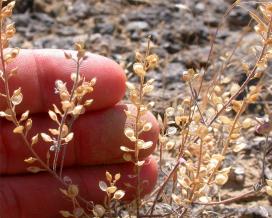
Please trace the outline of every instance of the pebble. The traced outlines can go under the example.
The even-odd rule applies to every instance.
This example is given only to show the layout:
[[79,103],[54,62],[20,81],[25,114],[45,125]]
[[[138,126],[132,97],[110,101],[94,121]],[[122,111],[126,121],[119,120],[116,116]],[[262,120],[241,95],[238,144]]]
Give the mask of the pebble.
[[241,30],[241,27],[246,26],[249,22],[251,18],[248,13],[248,12],[243,9],[239,8],[236,8],[232,10],[227,18],[228,23],[231,30]]
[[144,21],[132,21],[134,22],[129,22],[127,26],[126,27],[127,31],[131,31],[132,32],[138,30],[148,30],[150,28],[148,23]]
[[201,13],[205,11],[206,7],[204,3],[202,2],[200,2],[196,4],[194,9],[195,11],[193,12],[197,13]]

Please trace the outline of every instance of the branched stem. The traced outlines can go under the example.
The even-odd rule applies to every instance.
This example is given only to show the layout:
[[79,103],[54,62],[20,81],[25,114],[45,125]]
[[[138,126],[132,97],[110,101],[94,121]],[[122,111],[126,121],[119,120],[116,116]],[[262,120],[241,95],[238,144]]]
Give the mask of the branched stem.
[[[66,123],[66,119],[68,114],[68,110],[66,110],[62,118],[60,125],[60,133],[58,137],[57,142],[58,147],[56,150],[53,167],[54,171],[56,171],[57,162],[58,158],[58,153],[60,152],[61,146],[61,137],[63,129],[63,125]],[[78,85],[79,80],[80,68],[80,64],[79,58],[78,60],[74,60],[76,63],[76,77],[72,87],[71,94],[69,100],[71,102],[73,100],[75,91]],[[67,147],[67,144],[64,144],[62,155],[62,157],[60,166],[60,170],[59,174],[61,178],[63,169],[65,156]],[[72,126],[72,122],[69,127],[69,131],[70,130]]]

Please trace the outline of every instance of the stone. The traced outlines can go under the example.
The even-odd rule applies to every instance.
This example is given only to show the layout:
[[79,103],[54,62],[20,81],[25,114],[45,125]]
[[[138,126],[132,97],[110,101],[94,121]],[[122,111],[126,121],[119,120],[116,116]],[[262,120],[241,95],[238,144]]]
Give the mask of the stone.
[[132,21],[131,23],[130,21],[126,27],[127,30],[131,32],[138,30],[143,30],[141,31],[148,30],[150,28],[148,23],[144,21]]

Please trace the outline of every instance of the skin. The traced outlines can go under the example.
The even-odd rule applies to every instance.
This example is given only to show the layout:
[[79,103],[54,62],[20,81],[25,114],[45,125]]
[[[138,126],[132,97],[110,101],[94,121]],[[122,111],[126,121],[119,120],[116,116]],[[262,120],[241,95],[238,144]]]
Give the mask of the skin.
[[[125,93],[125,75],[120,66],[113,61],[104,57],[88,53],[88,59],[81,65],[80,72],[89,80],[96,76],[97,81],[92,94],[87,97],[94,99],[94,103],[87,110],[74,124],[73,129],[75,136],[73,140],[68,146],[64,166],[63,175],[71,178],[74,184],[78,185],[80,189],[80,195],[93,202],[103,204],[105,193],[100,190],[98,184],[101,180],[106,181],[104,172],[108,171],[112,174],[121,173],[121,178],[117,185],[119,189],[125,190],[126,194],[123,201],[131,201],[135,196],[135,189],[127,187],[126,182],[135,187],[136,179],[131,177],[134,172],[134,165],[124,161],[119,146],[124,145],[132,148],[133,144],[123,135],[124,127],[132,125],[132,121],[125,117],[124,108],[133,110],[133,106],[120,103]],[[29,165],[22,161],[31,155],[19,136],[12,133],[14,126],[9,121],[0,118],[0,217],[7,218],[27,218],[31,217],[48,218],[60,217],[58,210],[72,210],[72,204],[58,189],[63,188],[57,180],[47,173],[30,174],[25,170]],[[18,67],[18,74],[10,79],[11,91],[21,86],[24,98],[22,103],[16,109],[18,115],[29,109],[33,120],[33,126],[29,135],[32,136],[38,132],[48,132],[48,128],[55,125],[48,117],[47,111],[52,108],[53,103],[58,104],[59,100],[58,95],[54,94],[54,84],[57,78],[67,82],[67,86],[72,87],[70,73],[74,71],[75,65],[71,61],[64,58],[63,50],[21,50],[17,59],[8,68]],[[159,130],[158,124],[152,114],[148,113],[143,118],[153,123],[152,130],[141,135],[142,139],[153,142],[153,147],[141,153],[140,158],[146,160],[141,172],[140,178],[143,183],[142,195],[149,193],[155,185],[157,174],[157,166],[155,161],[149,156],[153,151],[158,138]],[[35,150],[44,161],[50,145],[41,141],[35,145]],[[0,110],[6,110],[5,100],[1,99],[0,104]],[[3,92],[3,84],[0,83],[0,92]]]

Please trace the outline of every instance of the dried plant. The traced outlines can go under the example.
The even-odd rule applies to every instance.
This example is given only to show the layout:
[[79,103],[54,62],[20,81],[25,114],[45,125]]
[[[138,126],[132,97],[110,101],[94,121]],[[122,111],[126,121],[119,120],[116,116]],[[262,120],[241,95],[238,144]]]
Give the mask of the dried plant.
[[[78,199],[85,203],[89,203],[78,195],[78,189],[76,185],[67,182],[67,178],[62,176],[62,170],[65,156],[66,146],[73,138],[73,133],[71,129],[73,122],[77,119],[79,115],[84,113],[85,107],[90,106],[93,100],[89,99],[82,102],[85,95],[93,91],[96,80],[95,78],[88,82],[80,74],[79,68],[81,63],[88,58],[85,51],[82,43],[76,43],[75,48],[78,54],[74,57],[68,53],[63,53],[68,60],[75,62],[76,68],[76,73],[71,73],[71,78],[73,86],[70,92],[67,88],[66,83],[60,80],[56,81],[56,88],[55,92],[59,94],[61,101],[62,108],[60,109],[54,104],[53,109],[48,112],[50,118],[57,123],[58,128],[48,129],[51,135],[44,133],[38,133],[32,136],[29,135],[32,125],[32,120],[29,116],[31,111],[27,110],[18,116],[16,112],[16,107],[22,103],[23,97],[21,86],[14,90],[10,90],[9,80],[16,75],[17,71],[16,67],[9,70],[7,66],[14,61],[19,53],[19,48],[8,49],[10,39],[13,37],[16,31],[13,23],[8,23],[7,19],[12,16],[12,11],[15,5],[15,0],[3,7],[3,1],[1,0],[0,5],[1,16],[0,17],[0,50],[2,69],[0,72],[0,78],[4,85],[4,92],[0,93],[0,97],[5,99],[7,108],[3,111],[0,111],[0,116],[12,122],[14,125],[13,133],[20,135],[25,145],[29,150],[32,156],[25,159],[25,162],[31,165],[38,164],[38,166],[31,166],[26,169],[33,173],[37,173],[41,171],[47,171],[59,181],[61,185],[68,189],[61,189],[62,193],[72,199],[74,208],[73,217],[80,217],[81,214],[88,217],[80,205]],[[35,150],[35,144],[39,141],[39,137],[51,144],[45,157],[40,157]],[[60,151],[63,151],[62,158],[60,164],[60,173],[57,172],[57,166]],[[54,152],[53,166],[50,165],[50,152]],[[69,213],[65,211],[60,211],[64,216]],[[68,123],[68,115],[70,119]]]
[[[261,96],[263,88],[263,82],[261,79],[257,85],[249,85],[249,82],[256,78],[260,78],[265,72],[268,62],[271,58],[271,47],[272,3],[261,3],[260,8],[261,16],[255,11],[250,11],[250,14],[257,23],[255,30],[260,36],[260,45],[256,46],[256,52],[257,60],[251,69],[248,64],[243,63],[242,67],[247,77],[242,86],[234,83],[230,86],[225,85],[231,81],[228,77],[224,77],[221,72],[220,77],[214,77],[214,79],[208,87],[207,91],[203,89],[203,74],[199,71],[191,69],[184,72],[182,78],[188,85],[191,96],[186,97],[175,107],[169,107],[165,111],[163,120],[159,115],[159,120],[161,128],[161,132],[159,140],[160,154],[160,160],[164,157],[163,152],[171,151],[172,155],[177,159],[176,163],[166,175],[167,177],[157,191],[150,210],[149,216],[152,217],[157,202],[167,184],[172,180],[172,194],[171,198],[168,197],[166,202],[173,208],[173,213],[181,215],[190,214],[190,209],[193,204],[210,205],[229,203],[251,194],[253,194],[261,191],[265,185],[263,171],[261,174],[259,182],[252,186],[251,190],[240,195],[229,199],[214,201],[216,199],[220,189],[228,180],[231,166],[221,167],[228,152],[239,153],[245,146],[246,140],[241,133],[257,125],[256,120],[248,118],[241,117],[249,104],[254,104]],[[271,129],[268,121],[259,126],[259,133],[262,132],[266,137],[266,142]],[[271,194],[271,180],[266,180],[266,191]],[[247,89],[247,95],[241,100],[237,100],[238,95]],[[267,153],[267,149],[264,152],[264,160]],[[233,5],[240,5],[239,0]]]
[[[112,175],[108,172],[106,172],[106,177],[108,184],[109,182],[109,187],[106,182],[102,181],[99,182],[99,186],[102,191],[106,193],[104,204],[106,207],[108,211],[109,217],[116,217],[116,206],[117,207],[116,203],[122,199],[124,197],[125,193],[123,190],[117,188],[116,184],[121,177],[120,173],[116,174],[115,175],[113,179]],[[99,215],[100,214],[95,211],[94,212],[95,216],[102,217],[101,214]],[[114,209],[114,213],[115,215],[113,215],[112,210],[113,207]]]
[[[93,101],[91,98],[82,102],[87,93],[91,93],[96,82],[96,78],[92,79],[90,82],[86,81],[84,77],[80,75],[79,69],[82,62],[89,57],[85,54],[84,45],[81,43],[76,43],[75,48],[77,51],[77,56],[73,58],[72,54],[65,53],[65,57],[69,60],[75,61],[76,67],[76,72],[71,74],[71,79],[73,82],[73,86],[71,91],[69,92],[64,81],[58,80],[55,83],[56,87],[55,89],[55,93],[59,94],[61,101],[62,108],[60,110],[54,103],[53,110],[49,110],[48,114],[53,121],[58,125],[58,128],[50,128],[49,131],[51,136],[45,133],[41,133],[41,136],[44,141],[52,144],[49,150],[54,152],[53,170],[56,171],[57,167],[59,153],[63,148],[63,153],[61,161],[60,170],[60,177],[62,174],[62,170],[65,156],[66,146],[73,138],[74,133],[70,131],[73,123],[79,116],[85,112],[85,108],[91,105]],[[50,157],[50,153],[48,153],[48,160]],[[67,119],[69,115],[69,123]]]
[[[130,176],[136,177],[136,192],[135,201],[130,204],[134,211],[127,211],[126,217],[159,217],[168,216],[181,217],[187,215],[192,216],[191,210],[194,205],[214,205],[230,203],[249,195],[265,192],[272,197],[272,180],[264,177],[264,169],[267,155],[271,153],[272,149],[268,142],[271,135],[272,125],[272,118],[268,105],[266,109],[269,119],[255,119],[244,115],[248,106],[263,98],[263,92],[270,89],[262,78],[267,72],[268,63],[272,56],[272,3],[259,3],[259,10],[249,12],[256,25],[254,29],[260,38],[259,44],[254,48],[256,59],[254,66],[244,62],[240,65],[246,75],[246,80],[240,85],[236,83],[230,84],[231,79],[223,74],[234,53],[224,58],[223,69],[214,76],[213,80],[204,87],[204,77],[207,70],[199,69],[189,69],[183,73],[182,79],[187,85],[190,95],[178,100],[175,105],[167,108],[163,115],[158,115],[158,122],[160,126],[160,133],[158,145],[159,163],[164,179],[147,199],[141,200],[143,185],[140,179],[141,169],[146,161],[140,157],[141,152],[155,146],[152,141],[144,141],[140,135],[153,129],[152,123],[144,119],[147,112],[151,110],[155,103],[146,98],[153,90],[154,79],[147,79],[147,73],[158,65],[158,56],[151,53],[151,42],[149,37],[145,55],[136,51],[136,61],[133,65],[133,70],[139,82],[135,84],[127,82],[129,100],[135,106],[123,112],[132,123],[124,128],[124,135],[134,144],[132,148],[127,145],[120,145],[124,160],[133,163],[135,167],[135,174]],[[83,98],[93,91],[96,82],[95,78],[88,82],[80,73],[80,64],[88,58],[82,43],[75,43],[76,57],[67,52],[63,53],[67,60],[75,63],[75,73],[71,73],[72,87],[69,91],[65,81],[57,80],[55,84],[55,93],[59,95],[61,108],[55,105],[48,112],[49,116],[54,122],[56,127],[49,128],[48,133],[42,132],[31,136],[32,121],[29,110],[18,116],[16,109],[24,99],[20,86],[14,90],[10,90],[9,79],[16,76],[17,68],[8,70],[7,66],[16,59],[20,48],[8,49],[9,42],[16,32],[14,24],[8,22],[15,4],[14,0],[3,7],[4,0],[0,0],[0,50],[2,69],[0,73],[0,78],[4,85],[4,91],[0,95],[6,102],[7,108],[0,112],[0,117],[11,121],[14,125],[13,133],[21,136],[22,140],[32,155],[24,160],[29,164],[28,171],[35,173],[46,171],[58,180],[62,186],[59,191],[71,201],[73,207],[71,211],[60,210],[60,214],[64,217],[118,217],[122,206],[120,202],[125,195],[124,191],[118,188],[117,184],[121,176],[120,174],[113,175],[106,171],[106,182],[100,180],[99,187],[105,194],[104,205],[91,205],[92,210],[86,210],[82,204],[90,204],[79,195],[79,187],[72,182],[70,178],[62,176],[63,167],[67,148],[74,135],[72,128],[74,121],[92,104],[93,100]],[[263,150],[262,169],[259,180],[246,192],[242,190],[240,195],[222,200],[219,196],[221,187],[228,182],[231,166],[226,166],[224,162],[228,153],[232,152],[237,154],[244,149],[246,143],[245,132],[256,128],[257,132],[265,137],[265,144]],[[49,144],[46,157],[40,157],[35,151],[35,145],[41,139]],[[160,204],[159,199],[169,207],[169,213],[161,214],[156,214],[156,209]],[[176,161],[171,164],[163,161],[166,152]],[[236,6],[245,7],[243,1],[236,1],[225,16]],[[249,85],[252,80],[258,78],[259,82],[255,85]],[[244,90],[246,94],[242,99],[236,99]],[[172,193],[166,192],[166,187],[170,187]],[[212,43],[210,55],[213,49]]]
[[135,172],[137,179],[137,183],[136,188],[137,192],[136,197],[136,205],[137,217],[141,216],[140,215],[140,209],[141,203],[140,201],[142,185],[140,179],[140,174],[141,168],[145,162],[145,160],[140,160],[139,153],[140,155],[141,150],[145,150],[150,148],[154,145],[152,141],[145,141],[140,139],[140,135],[144,132],[150,131],[152,127],[152,123],[147,121],[143,118],[146,113],[151,110],[154,105],[154,102],[145,102],[144,97],[151,92],[154,88],[152,84],[154,82],[153,78],[145,82],[146,74],[150,69],[152,69],[157,66],[158,62],[158,57],[154,54],[150,54],[150,40],[149,38],[147,49],[145,55],[143,55],[137,52],[136,57],[137,62],[133,66],[134,73],[136,74],[139,79],[139,84],[137,85],[127,82],[127,86],[129,93],[129,99],[135,107],[135,111],[127,110],[125,112],[128,119],[132,120],[133,126],[125,128],[124,133],[129,140],[135,144],[133,150],[125,146],[121,146],[120,149],[125,152],[123,156],[124,160],[129,162],[133,162],[135,166]]

